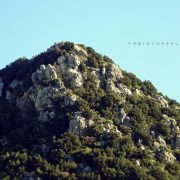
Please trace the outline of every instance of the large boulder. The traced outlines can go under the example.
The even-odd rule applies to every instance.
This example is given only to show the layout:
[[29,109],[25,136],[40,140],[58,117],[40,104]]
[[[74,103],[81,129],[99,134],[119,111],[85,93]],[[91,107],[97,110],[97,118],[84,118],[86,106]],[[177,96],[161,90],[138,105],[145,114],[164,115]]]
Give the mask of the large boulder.
[[156,95],[158,96],[155,96],[154,100],[159,103],[162,107],[169,107],[168,101],[162,96],[160,95]]
[[39,69],[35,70],[37,71],[33,73],[31,77],[32,81],[33,82],[35,86],[40,84],[44,81],[49,81],[49,82],[55,79],[57,79],[57,74],[55,68],[55,67],[50,64],[46,66],[45,65],[41,65]]
[[74,47],[78,54],[82,59],[87,58],[88,54],[86,51],[87,50],[85,50],[79,45],[74,45]]
[[107,68],[106,75],[108,79],[110,79],[115,82],[116,81],[121,80],[119,79],[123,78],[123,75],[121,70],[118,65],[112,64],[110,64]]
[[132,94],[131,90],[127,88],[128,87],[121,83],[119,84],[117,85],[119,86],[117,86],[119,90],[120,90],[122,95],[127,96],[132,95]]
[[40,111],[44,110],[48,108],[53,108],[54,106],[54,100],[61,95],[61,91],[57,88],[55,88],[51,86],[47,87],[46,87],[39,91],[36,99],[35,104],[36,109]]
[[81,112],[75,112],[73,116],[70,119],[68,132],[76,134],[80,136],[84,136],[86,133],[87,129],[94,125],[94,121],[92,120],[87,120],[83,117]]
[[166,147],[166,143],[162,136],[160,134],[159,136],[158,134],[157,139],[161,146]]
[[81,87],[83,85],[83,81],[82,74],[78,71],[74,69],[70,68],[69,67],[66,71],[66,80],[68,81],[70,88],[74,89],[75,88]]
[[83,81],[82,72],[81,74],[78,70],[78,66],[80,65],[80,61],[77,55],[75,55],[71,54],[71,55],[68,54],[64,56],[60,56],[57,60],[58,65],[59,63],[59,67],[65,81],[68,82],[69,86],[73,89],[74,88],[81,87],[83,85]]
[[109,123],[105,123],[101,124],[102,127],[104,132],[109,133],[113,133],[117,134],[121,136],[123,134],[118,130],[117,126],[113,125],[115,124]]
[[104,89],[108,92],[112,91],[120,95],[121,95],[121,91],[116,87],[112,80],[108,80],[106,83],[106,88]]
[[125,86],[125,85],[121,83],[116,85],[115,84],[112,80],[108,80],[106,83],[106,91],[109,91],[107,92],[112,91],[113,91],[118,94],[122,96],[127,96],[132,95],[132,94],[131,90],[126,87],[128,86]]
[[166,143],[162,136],[160,135],[157,136],[157,141],[154,141],[154,148],[155,146],[158,150],[162,149],[166,149]]
[[78,56],[77,55],[69,54],[71,55],[67,54],[63,56],[60,56],[57,60],[57,62],[60,66],[62,72],[65,73],[66,69],[69,68],[76,69],[77,71],[79,64],[80,66],[80,61]]
[[165,151],[163,153],[164,159],[166,162],[170,162],[170,163],[175,161],[176,159],[176,158],[171,152]]
[[72,116],[70,121],[69,123],[69,127],[68,131],[71,133],[72,133],[82,136],[85,132],[85,130],[87,127],[85,120],[84,116],[83,118],[80,112],[77,112],[73,115],[75,116]]

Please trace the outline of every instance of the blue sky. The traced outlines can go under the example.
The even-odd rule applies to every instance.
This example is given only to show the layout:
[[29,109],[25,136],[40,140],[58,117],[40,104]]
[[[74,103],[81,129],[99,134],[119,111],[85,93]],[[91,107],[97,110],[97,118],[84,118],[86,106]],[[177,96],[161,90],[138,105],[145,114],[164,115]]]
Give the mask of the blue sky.
[[[141,80],[149,80],[164,94],[180,102],[180,13],[180,0],[153,0],[149,1],[139,0],[134,1],[126,0],[113,0],[109,1],[101,0],[75,0],[30,0],[26,1],[22,0],[0,0],[0,69],[9,63],[20,57],[25,56],[29,58],[45,50],[55,42],[64,41],[70,41],[87,45],[92,47],[97,51],[110,57],[123,69],[127,71],[132,72],[138,76]],[[128,45],[128,42],[178,42],[179,46],[134,46]]]

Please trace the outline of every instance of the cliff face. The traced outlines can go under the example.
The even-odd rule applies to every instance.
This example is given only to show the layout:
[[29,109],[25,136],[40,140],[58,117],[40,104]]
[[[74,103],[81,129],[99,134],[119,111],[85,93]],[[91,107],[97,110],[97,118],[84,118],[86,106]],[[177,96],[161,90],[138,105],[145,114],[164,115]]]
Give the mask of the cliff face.
[[[123,71],[108,58],[97,53],[91,48],[67,42],[62,42],[54,45],[45,52],[29,60],[25,58],[21,58],[0,71],[0,111],[1,115],[0,120],[0,145],[2,166],[0,166],[2,172],[2,177],[17,178],[71,178],[118,178],[127,179],[131,177],[137,179],[141,176],[153,179],[162,176],[167,176],[176,178],[180,175],[175,173],[178,169],[180,142],[179,122],[180,120],[180,105],[176,102],[158,93],[154,86],[148,81],[142,82],[135,75]],[[19,162],[13,166],[10,162],[14,158]],[[26,152],[26,158],[22,160],[19,156]],[[41,163],[47,162],[46,166],[50,166],[48,171]],[[16,166],[26,168],[21,171]],[[98,163],[103,158],[104,164]],[[171,167],[168,163],[172,163],[175,168]],[[111,163],[105,157],[111,158]],[[122,158],[125,164],[121,165]],[[139,170],[144,172],[138,175]],[[37,160],[37,155],[42,158]],[[88,151],[84,155],[82,151]],[[81,153],[81,159],[77,158]],[[73,139],[74,142],[68,143]],[[9,171],[12,167],[13,171]],[[157,173],[153,173],[156,169]],[[115,161],[119,158],[118,162]]]

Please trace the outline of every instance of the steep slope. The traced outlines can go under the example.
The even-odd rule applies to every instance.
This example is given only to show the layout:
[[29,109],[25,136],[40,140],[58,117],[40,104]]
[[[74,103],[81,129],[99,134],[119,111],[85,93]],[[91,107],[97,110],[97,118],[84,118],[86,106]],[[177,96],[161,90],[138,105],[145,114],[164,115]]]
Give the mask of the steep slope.
[[180,175],[179,157],[180,141],[180,133],[179,129],[180,117],[180,105],[175,101],[163,96],[149,81],[142,82],[134,75],[121,70],[109,57],[100,55],[91,48],[67,42],[57,43],[44,52],[36,56],[29,60],[25,58],[20,58],[5,68],[0,71],[0,177],[2,179],[73,179],[175,179],[179,179]]

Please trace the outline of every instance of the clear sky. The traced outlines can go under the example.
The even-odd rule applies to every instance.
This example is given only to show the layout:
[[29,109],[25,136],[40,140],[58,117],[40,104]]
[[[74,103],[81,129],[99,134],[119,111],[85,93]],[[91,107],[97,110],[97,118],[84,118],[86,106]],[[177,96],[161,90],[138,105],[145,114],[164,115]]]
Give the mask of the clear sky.
[[[82,43],[93,48],[97,51],[110,57],[123,69],[127,71],[132,72],[138,76],[141,80],[149,80],[164,94],[180,102],[180,4],[180,0],[151,0],[147,1],[143,0],[89,0],[26,0],[0,0],[0,69],[9,63],[20,57],[25,56],[29,58],[45,50],[55,42],[64,41],[71,41],[77,43]],[[128,45],[128,42],[178,42],[179,46],[165,45],[136,46]]]

